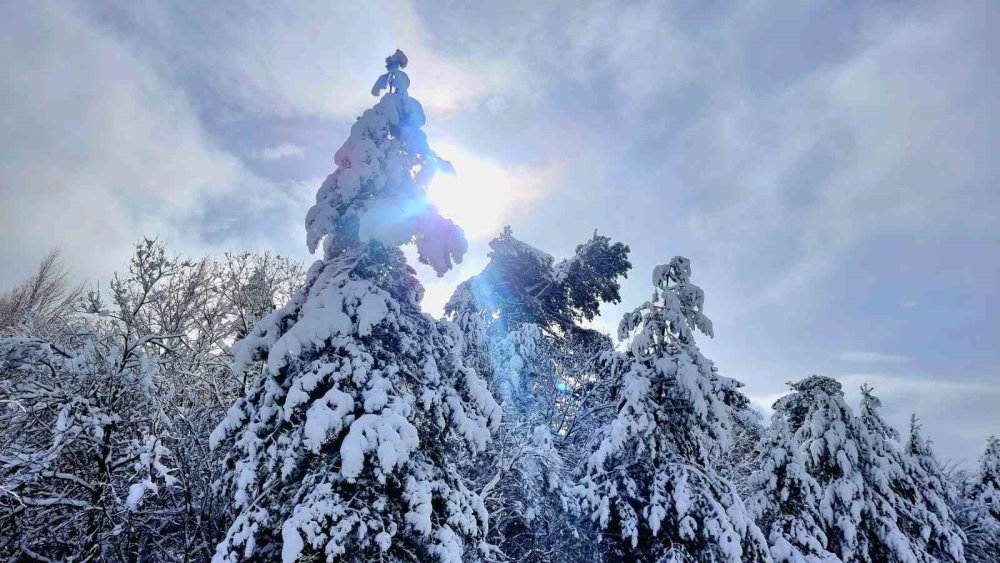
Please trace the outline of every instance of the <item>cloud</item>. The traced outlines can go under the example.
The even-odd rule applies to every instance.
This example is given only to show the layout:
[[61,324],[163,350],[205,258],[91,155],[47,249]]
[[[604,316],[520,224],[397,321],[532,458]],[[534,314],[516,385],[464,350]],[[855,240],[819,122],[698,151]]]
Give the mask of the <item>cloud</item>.
[[[96,278],[121,265],[137,235],[158,233],[204,250],[269,246],[292,254],[302,249],[302,217],[334,152],[354,117],[375,101],[368,92],[386,54],[402,47],[412,60],[413,94],[428,109],[431,146],[456,163],[459,208],[481,213],[461,220],[472,243],[464,265],[440,280],[417,266],[427,284],[426,308],[438,312],[453,286],[485,264],[487,238],[508,221],[531,243],[563,256],[595,228],[631,245],[635,274],[623,283],[623,302],[595,322],[609,329],[620,312],[647,298],[650,266],[679,252],[692,258],[720,337],[702,344],[724,372],[748,381],[748,391],[765,396],[804,374],[864,366],[966,374],[966,379],[994,379],[996,360],[989,354],[996,275],[997,132],[996,11],[988,4],[848,6],[800,3],[783,7],[781,19],[769,7],[743,4],[736,8],[639,0],[622,5],[603,2],[414,3],[390,0],[356,3],[297,2],[289,7],[238,0],[225,3],[144,2],[114,3],[81,1],[2,6],[0,130],[0,286],[18,281],[52,246],[62,246],[72,271]],[[928,430],[943,422],[955,433],[966,423],[972,452],[991,407],[971,395],[969,408],[927,408]],[[854,256],[891,236],[914,256],[880,255],[877,267]],[[905,323],[922,327],[932,348],[901,337]],[[877,359],[872,350],[890,350],[908,363]],[[898,265],[899,279],[883,279]],[[949,393],[974,394],[944,384]]]
[[309,0],[288,4],[257,3],[243,0],[225,3],[129,3],[101,13],[142,48],[156,52],[162,66],[188,76],[202,76],[196,81],[219,96],[220,103],[231,103],[235,112],[284,117],[308,116],[317,117],[352,118],[373,103],[369,90],[382,70],[382,58],[402,47],[420,75],[414,78],[412,91],[431,112],[447,114],[502,94],[515,82],[502,61],[439,52],[414,6],[406,0],[341,3]]
[[682,225],[716,263],[725,263],[729,269],[752,272],[753,279],[737,280],[751,298],[743,301],[751,306],[773,305],[802,295],[834,270],[847,253],[871,236],[899,233],[947,232],[959,225],[968,232],[988,233],[990,216],[998,208],[985,191],[995,174],[971,161],[985,157],[984,137],[993,135],[985,123],[969,119],[968,108],[982,105],[982,90],[970,87],[977,67],[985,62],[961,50],[978,33],[973,15],[956,16],[950,13],[922,13],[888,21],[876,21],[862,28],[855,48],[845,57],[760,90],[722,81],[675,144],[678,152],[664,160],[660,174],[674,176],[694,203]]
[[234,190],[266,183],[246,169],[238,158],[221,148],[208,136],[184,91],[159,76],[142,56],[88,19],[87,15],[62,3],[46,1],[0,8],[6,27],[0,38],[0,56],[6,65],[0,81],[4,102],[0,118],[0,197],[0,240],[4,240],[0,286],[15,284],[35,267],[37,260],[53,247],[61,247],[70,272],[84,278],[106,278],[112,270],[121,266],[131,251],[131,243],[141,236],[161,235],[171,243],[180,242],[191,249],[203,247],[202,242],[176,227],[198,209],[205,194],[237,200]]
[[207,252],[219,253],[229,250],[272,250],[293,258],[309,262],[310,258],[306,251],[303,218],[314,201],[314,194],[322,179],[303,181],[267,181],[260,178],[248,177],[232,188],[200,193],[191,211],[177,219],[174,230],[186,234],[186,240],[195,241]]
[[276,160],[292,158],[301,159],[305,158],[305,149],[300,146],[285,142],[287,143],[281,143],[275,146],[263,148],[260,152],[259,157],[264,160]]
[[[194,253],[230,248],[276,246],[294,255],[301,240],[301,220],[317,185],[282,180],[267,167],[283,159],[306,160],[306,147],[286,142],[244,151],[252,171],[235,152],[241,143],[217,135],[230,133],[226,124],[250,115],[352,117],[374,102],[367,90],[381,69],[378,54],[403,45],[427,82],[413,90],[430,111],[451,112],[503,93],[506,78],[501,63],[468,60],[434,52],[420,18],[408,2],[336,7],[307,2],[291,7],[226,8],[155,3],[69,5],[53,0],[8,10],[8,27],[0,41],[0,53],[9,64],[1,79],[5,104],[0,122],[0,161],[6,172],[0,184],[4,266],[0,287],[18,282],[52,246],[63,248],[70,270],[83,278],[104,278],[124,262],[136,237],[159,235],[182,250]],[[545,194],[558,174],[558,165],[509,166],[479,158],[469,151],[450,150],[463,178],[492,182],[493,190],[479,194],[493,212],[488,220],[468,225],[472,237],[488,237],[513,213]],[[256,133],[245,124],[239,132]]]
[[622,112],[627,115],[660,103],[663,97],[705,77],[709,73],[715,59],[707,45],[697,42],[684,29],[684,24],[674,6],[666,2],[647,1],[625,4],[598,2],[577,5],[580,9],[571,10],[565,27],[561,29],[566,48],[558,52],[566,62],[569,75],[577,80],[605,80],[607,74],[611,74],[609,81],[622,105]]
[[836,358],[849,362],[870,363],[886,363],[895,364],[909,362],[910,358],[899,355],[888,354],[877,352],[844,352],[837,355]]

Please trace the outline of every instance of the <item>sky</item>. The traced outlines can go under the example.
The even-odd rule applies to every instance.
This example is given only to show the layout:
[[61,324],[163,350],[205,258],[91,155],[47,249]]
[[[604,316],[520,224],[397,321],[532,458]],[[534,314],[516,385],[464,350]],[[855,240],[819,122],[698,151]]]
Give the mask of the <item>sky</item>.
[[861,383],[870,383],[883,401],[885,416],[902,431],[914,411],[943,458],[977,459],[989,434],[1000,432],[1000,195],[1000,150],[1000,67],[995,61],[1000,11],[993,2],[721,2],[461,1],[137,2],[39,0],[0,3],[0,291],[24,279],[50,250],[58,247],[74,277],[96,283],[124,265],[135,239],[155,235],[187,255],[268,249],[308,261],[303,219],[354,119],[375,102],[369,91],[388,54],[401,47],[410,59],[411,94],[426,107],[430,145],[457,168],[450,211],[469,234],[471,248],[462,265],[439,280],[427,267],[417,268],[428,290],[424,309],[437,314],[455,285],[486,265],[489,238],[509,223],[516,236],[558,257],[568,256],[596,230],[630,246],[634,269],[623,285],[623,304],[604,307],[596,325],[611,331],[624,312],[649,298],[651,268],[679,254],[690,258],[717,336],[701,345],[723,374],[746,382],[746,391],[765,413],[791,382],[815,373],[839,378],[855,405]]

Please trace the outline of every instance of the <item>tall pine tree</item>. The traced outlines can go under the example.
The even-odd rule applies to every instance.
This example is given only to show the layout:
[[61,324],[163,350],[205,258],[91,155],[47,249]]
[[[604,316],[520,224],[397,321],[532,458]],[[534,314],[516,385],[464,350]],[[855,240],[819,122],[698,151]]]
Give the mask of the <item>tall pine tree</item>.
[[932,450],[930,441],[924,439],[920,432],[921,427],[915,414],[911,418],[908,438],[905,447],[905,454],[908,459],[907,472],[916,484],[921,499],[929,512],[925,526],[921,526],[921,538],[927,543],[926,547],[931,554],[942,560],[963,560],[965,536],[961,531],[951,507],[954,502],[955,491],[949,487],[940,464]]
[[628,247],[597,234],[576,249],[574,256],[557,262],[552,256],[514,237],[509,226],[491,242],[490,262],[482,272],[459,285],[445,311],[463,329],[467,364],[477,366],[503,403],[503,422],[485,463],[473,470],[494,518],[489,538],[508,559],[524,561],[576,561],[593,557],[596,535],[579,521],[577,501],[571,493],[572,477],[587,449],[586,419],[595,409],[594,401],[605,396],[590,369],[601,353],[611,349],[611,339],[579,325],[579,321],[595,317],[602,302],[618,302],[618,279],[629,269]]
[[870,498],[871,494],[861,470],[861,456],[863,449],[863,440],[852,410],[845,403],[840,383],[830,378],[815,375],[790,385],[793,392],[777,401],[773,408],[786,419],[796,442],[804,454],[807,472],[816,479],[821,488],[819,506],[823,530],[827,538],[828,549],[845,561],[872,561],[875,554],[867,529],[866,520],[873,515],[874,509]]
[[960,475],[960,494],[956,507],[957,517],[967,537],[966,552],[969,561],[982,562],[991,562],[1000,560],[1000,440],[995,436],[990,436],[987,442],[986,449],[980,459],[978,469],[968,476]]
[[882,528],[884,537],[892,539],[896,529],[904,534],[909,545],[908,552],[900,545],[895,552],[900,559],[904,559],[904,554],[912,553],[913,561],[964,561],[962,534],[953,520],[947,505],[928,488],[927,477],[922,468],[902,450],[898,432],[882,419],[878,411],[882,403],[867,385],[861,388],[862,398],[859,419],[865,446],[862,455],[863,467],[867,479],[875,493],[872,497],[876,505],[877,517],[887,519]]
[[702,314],[703,292],[690,281],[691,268],[686,258],[676,257],[668,264],[656,267],[653,274],[654,297],[624,317],[618,329],[620,340],[630,339],[628,353],[609,357],[609,371],[619,382],[617,416],[600,431],[599,443],[589,460],[586,474],[578,488],[583,504],[605,535],[604,557],[609,560],[667,561],[766,561],[770,559],[763,535],[748,514],[734,486],[715,472],[710,460],[730,444],[732,411],[723,398],[723,385],[711,361],[702,356],[694,340],[695,329],[712,336],[711,322]]
[[827,549],[846,562],[915,561],[935,560],[939,557],[962,561],[960,537],[953,537],[954,526],[934,512],[936,508],[926,503],[910,476],[917,468],[900,450],[896,432],[878,414],[879,401],[864,387],[860,414],[857,418],[845,403],[841,385],[834,379],[814,375],[790,386],[794,392],[775,402],[775,410],[784,416],[804,456],[806,470],[821,486],[819,505],[822,525],[828,544]]
[[789,429],[783,413],[776,413],[767,432],[757,468],[748,480],[749,496],[747,500],[748,509],[768,538],[773,559],[777,563],[831,562],[840,560],[826,550],[827,542],[819,507],[821,491],[820,484],[807,472],[804,456]]
[[323,257],[310,268],[304,288],[284,307],[266,316],[238,346],[238,368],[263,360],[267,366],[246,397],[237,402],[213,434],[212,441],[232,444],[230,483],[237,515],[215,557],[215,561],[325,559],[420,561],[459,561],[486,531],[489,518],[478,494],[468,487],[454,464],[484,448],[499,423],[500,409],[475,371],[464,365],[459,354],[461,337],[452,323],[437,322],[419,310],[422,289],[397,245],[413,241],[421,260],[443,274],[466,250],[462,231],[426,202],[425,186],[436,170],[449,167],[427,146],[422,107],[407,94],[406,57],[399,51],[387,59],[387,73],[380,77],[372,94],[389,91],[353,125],[350,137],[335,155],[337,170],[323,183],[306,220],[310,250],[324,240]]

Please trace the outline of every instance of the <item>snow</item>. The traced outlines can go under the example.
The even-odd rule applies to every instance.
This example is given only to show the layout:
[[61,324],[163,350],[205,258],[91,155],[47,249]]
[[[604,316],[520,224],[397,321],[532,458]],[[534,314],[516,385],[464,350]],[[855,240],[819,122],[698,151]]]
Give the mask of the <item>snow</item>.
[[126,501],[126,505],[128,509],[133,511],[137,509],[146,492],[150,492],[154,494],[158,491],[158,487],[153,482],[147,479],[130,486]]
[[407,479],[404,497],[411,509],[405,515],[405,520],[419,533],[425,535],[430,534],[433,528],[431,517],[432,513],[431,500],[431,486],[426,482],[418,481],[412,476]]
[[376,451],[380,469],[379,481],[384,482],[385,476],[391,472],[396,465],[404,463],[419,444],[416,428],[403,416],[393,413],[363,415],[350,425],[350,429],[340,448],[342,463],[341,472],[346,479],[353,480],[361,473],[367,453]]
[[[631,339],[622,369],[616,361],[608,366],[621,374],[618,415],[602,429],[600,442],[588,460],[586,475],[576,490],[582,504],[603,529],[615,519],[631,549],[650,554],[650,559],[685,556],[735,562],[768,557],[766,540],[731,485],[714,473],[710,461],[730,444],[730,422],[737,417],[722,400],[723,392],[736,396],[740,392],[731,380],[720,379],[710,361],[703,357],[695,346],[692,327],[710,333],[710,324],[702,316],[703,294],[689,283],[690,264],[680,257],[654,270],[655,297],[624,316],[618,334]],[[649,546],[638,547],[639,529],[645,525],[653,539]],[[648,484],[648,491],[638,487],[637,482]]]
[[282,528],[282,542],[281,555],[282,563],[294,563],[298,558],[304,547],[304,541],[295,526],[294,522],[290,520],[285,523]]
[[[331,432],[335,433],[352,422],[349,416],[354,408],[354,400],[352,396],[336,388],[332,388],[320,399],[314,402],[309,408],[306,415],[306,421],[303,428],[303,444],[314,453],[318,453],[326,441],[327,435]],[[289,410],[285,412],[293,412]]]
[[389,315],[389,309],[384,295],[369,293],[365,293],[360,304],[356,310],[358,318],[357,323],[357,334],[362,337],[369,336],[373,328],[382,322]]
[[[427,146],[421,106],[406,95],[408,76],[392,68],[375,86],[392,88],[351,127],[351,136],[334,155],[338,169],[325,180],[307,217],[307,240],[312,251],[323,241],[323,256],[308,272],[305,286],[283,307],[266,316],[235,349],[237,375],[263,364],[265,368],[245,398],[236,403],[211,436],[214,447],[226,442],[233,448],[235,471],[229,476],[238,515],[216,553],[217,562],[232,560],[239,552],[255,554],[257,532],[281,526],[283,561],[320,549],[331,559],[347,553],[397,557],[407,545],[420,545],[443,561],[459,561],[466,542],[486,531],[489,515],[482,501],[455,469],[458,460],[487,448],[501,421],[501,409],[476,371],[462,364],[463,335],[452,323],[435,321],[418,310],[421,289],[396,245],[415,242],[419,258],[442,274],[462,257],[467,246],[460,229],[427,204],[423,191],[436,166],[448,167]],[[389,491],[398,482],[406,483],[403,499]]]

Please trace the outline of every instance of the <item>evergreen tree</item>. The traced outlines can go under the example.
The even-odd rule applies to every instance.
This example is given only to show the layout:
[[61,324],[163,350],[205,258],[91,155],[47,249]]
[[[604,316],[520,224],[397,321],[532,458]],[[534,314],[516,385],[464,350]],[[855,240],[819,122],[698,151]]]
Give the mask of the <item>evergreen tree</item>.
[[971,476],[959,475],[959,495],[956,510],[957,518],[967,537],[966,556],[970,562],[992,562],[1000,560],[1000,440],[995,436],[990,436],[987,442],[986,449],[980,460],[978,468]]
[[[490,262],[481,273],[460,284],[445,307],[445,314],[461,327],[465,338],[466,356],[485,371],[493,371],[508,413],[517,401],[531,400],[534,382],[529,375],[545,371],[540,362],[526,361],[544,346],[543,338],[555,344],[572,341],[585,345],[602,339],[599,334],[580,326],[579,321],[594,319],[601,303],[616,303],[620,301],[618,278],[624,277],[631,266],[627,258],[629,247],[597,234],[577,248],[573,257],[558,262],[550,255],[514,237],[509,226],[491,242]],[[527,404],[515,408],[521,411],[528,410]]]
[[630,339],[628,354],[610,355],[608,368],[619,383],[617,416],[600,430],[600,443],[589,458],[586,474],[578,489],[583,504],[605,535],[604,557],[609,560],[672,561],[769,561],[766,541],[746,510],[733,485],[715,473],[710,460],[730,444],[732,412],[720,393],[723,386],[711,362],[700,353],[694,339],[695,329],[712,336],[711,322],[702,314],[703,292],[690,282],[691,267],[686,258],[676,257],[668,264],[656,267],[653,274],[654,297],[624,317],[619,328],[619,339]]
[[995,519],[1000,520],[1000,439],[995,436],[990,436],[987,442],[986,450],[980,459],[978,478],[975,487],[975,493],[977,498],[986,511]]
[[916,513],[923,516],[917,541],[934,557],[940,560],[964,560],[964,536],[949,505],[954,503],[954,491],[949,488],[943,474],[942,469],[931,447],[931,443],[922,437],[916,414],[911,416],[909,435],[905,448],[906,469],[909,477],[915,484],[919,502],[923,504]]
[[857,419],[844,401],[841,385],[833,379],[814,375],[790,386],[794,392],[775,403],[775,410],[785,416],[800,448],[805,453],[806,471],[816,479],[822,490],[819,506],[829,550],[846,562],[913,561],[929,560],[922,541],[914,544],[907,532],[921,534],[926,530],[916,527],[916,522],[933,520],[925,507],[920,506],[914,491],[915,485],[908,479],[905,467],[907,463],[894,443],[896,433],[877,413],[878,401],[865,387],[860,415]]
[[745,499],[749,492],[749,477],[757,468],[766,438],[766,431],[763,425],[761,415],[752,408],[749,398],[741,390],[745,385],[738,380],[719,376],[721,397],[731,411],[731,445],[714,456],[713,463],[719,474],[731,482]]
[[577,248],[573,257],[557,262],[551,256],[515,238],[508,226],[491,244],[490,262],[482,272],[458,286],[445,311],[463,330],[467,363],[477,366],[503,403],[504,415],[498,437],[484,464],[471,470],[477,481],[483,483],[484,499],[495,517],[489,538],[507,558],[522,561],[560,560],[576,561],[593,556],[596,537],[588,527],[579,525],[577,501],[571,493],[572,475],[581,460],[588,437],[583,427],[600,395],[592,366],[601,353],[611,349],[610,338],[579,326],[578,321],[593,318],[602,302],[619,300],[617,280],[630,266],[627,260],[628,247],[596,234]]
[[826,550],[827,539],[823,529],[819,506],[821,490],[820,486],[806,470],[805,459],[786,422],[783,414],[776,412],[768,429],[757,469],[749,478],[748,485],[750,491],[747,503],[748,509],[768,538],[771,554],[776,563],[832,562],[840,560]]
[[[926,489],[925,473],[912,459],[901,451],[898,432],[882,419],[878,411],[881,403],[866,384],[861,390],[862,396],[859,420],[863,438],[862,466],[868,483],[874,491],[872,498],[876,505],[877,518],[885,519],[879,538],[892,545],[887,553],[894,553],[903,561],[905,556],[917,561],[964,561],[962,546],[963,538],[943,500],[934,497],[932,490]],[[898,543],[895,537],[896,529],[905,536],[909,549]]]
[[323,257],[310,268],[304,288],[285,306],[261,320],[237,350],[237,366],[244,369],[255,361],[266,361],[266,368],[245,398],[239,400],[213,434],[212,442],[232,441],[229,478],[237,516],[216,553],[215,561],[280,559],[288,563],[300,557],[359,560],[458,561],[488,529],[488,515],[478,494],[468,487],[456,467],[456,461],[484,448],[500,420],[500,410],[475,370],[465,367],[459,354],[461,337],[452,323],[434,321],[419,310],[422,289],[396,245],[413,240],[421,260],[443,274],[466,249],[462,231],[428,204],[423,193],[435,170],[449,167],[427,146],[421,104],[407,95],[406,58],[397,50],[372,92],[390,91],[360,117],[335,158],[338,169],[324,182],[307,217],[308,244],[312,250],[325,238]]
[[485,317],[490,325],[497,324],[513,327],[522,324],[534,324],[549,332],[579,330],[579,321],[592,319],[598,314],[600,303],[619,303],[620,277],[625,277],[631,265],[628,260],[629,247],[595,233],[592,238],[577,247],[572,257],[558,262],[550,255],[516,238],[508,225],[501,234],[490,242],[490,262],[481,273],[460,284],[445,311],[451,315],[469,313]]
[[906,537],[895,524],[897,517],[893,504],[878,492],[867,478],[874,475],[870,438],[845,402],[841,385],[833,379],[814,375],[790,386],[794,392],[778,401],[774,408],[785,415],[806,458],[806,469],[822,487],[820,507],[829,550],[846,562],[863,561],[916,561],[916,556]]

